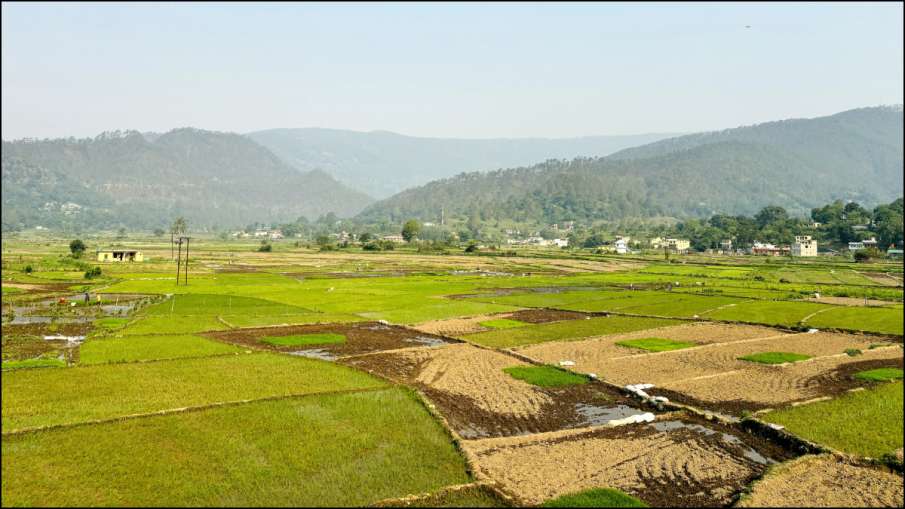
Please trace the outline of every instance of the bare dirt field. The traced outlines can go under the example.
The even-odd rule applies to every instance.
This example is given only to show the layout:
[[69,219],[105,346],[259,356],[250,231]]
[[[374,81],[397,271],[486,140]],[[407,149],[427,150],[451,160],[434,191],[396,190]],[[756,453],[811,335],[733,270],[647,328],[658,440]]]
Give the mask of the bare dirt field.
[[901,278],[879,272],[862,272],[861,274],[865,277],[878,284],[885,286],[902,286],[903,282]]
[[500,483],[507,492],[518,496],[523,503],[533,505],[563,494],[599,487],[616,488],[637,497],[654,506],[694,507],[726,505],[747,484],[765,471],[772,462],[789,458],[788,454],[777,447],[731,428],[684,416],[662,416],[656,422],[618,427],[560,431],[528,436],[483,439],[463,442],[462,446],[476,460],[477,470]]
[[[902,360],[902,349],[889,342],[889,347],[870,350],[870,346],[882,342],[868,336],[832,333],[777,334],[775,329],[745,326],[702,324],[690,324],[566,343],[553,342],[527,347],[518,351],[530,357],[553,364],[566,360],[575,362],[574,371],[594,374],[618,385],[652,383],[657,386],[652,393],[682,402],[733,413],[755,410],[838,393],[863,384],[844,374],[846,365],[869,362],[873,367],[893,365]],[[672,351],[651,353],[615,345],[618,340],[653,337],[699,342],[702,346]],[[782,351],[811,355],[813,359],[789,365],[769,366],[738,360],[741,355],[770,351]],[[846,349],[858,349],[864,353],[853,357],[844,354]]]
[[813,298],[805,299],[814,302],[823,303],[836,305],[869,307],[878,306],[887,306],[897,304],[897,302],[869,299],[846,297],[821,296],[820,298]]
[[856,372],[884,367],[903,367],[903,354],[900,348],[892,347],[866,351],[861,355],[853,357],[844,354],[819,358],[783,366],[769,366],[753,365],[741,370],[729,372],[723,375],[664,384],[661,388],[650,389],[652,394],[662,395],[672,400],[706,408],[734,413],[785,406],[794,402],[804,401],[820,397],[838,395],[850,389],[866,384],[852,377]]
[[[251,347],[328,359],[394,349],[442,345],[456,341],[398,326],[385,325],[377,322],[360,322],[362,323],[320,324],[250,328],[245,328],[222,331],[215,331],[203,333],[207,337],[230,343]],[[266,337],[278,337],[319,333],[331,333],[345,335],[345,342],[332,344],[297,346],[280,346],[260,341]]]
[[581,341],[547,342],[516,349],[521,354],[550,363],[555,364],[562,360],[570,360],[576,363],[575,370],[587,373],[596,373],[601,376],[609,377],[608,372],[603,370],[613,359],[637,355],[648,355],[646,351],[618,346],[616,342],[632,339],[655,337],[680,341],[691,341],[702,345],[716,343],[732,342],[751,339],[784,336],[788,335],[771,328],[754,326],[701,323],[689,323],[680,325],[650,329],[628,333],[590,338]]
[[859,466],[847,463],[829,455],[812,456],[808,455],[775,467],[761,480],[756,482],[751,493],[740,501],[738,507],[903,507],[903,477],[882,467]]
[[510,319],[535,324],[577,319],[583,319],[589,315],[585,313],[540,308],[538,309],[527,309],[514,312],[469,317],[430,321],[414,326],[413,328],[428,333],[454,336],[492,330],[479,324],[482,322],[497,319]]
[[645,411],[632,406],[637,404],[618,392],[598,383],[590,383],[557,388],[541,388],[516,379],[503,371],[507,367],[527,365],[523,362],[504,354],[464,344],[456,344],[433,349],[409,350],[361,356],[344,359],[343,363],[419,388],[435,403],[454,429],[465,438],[515,435],[597,424]]

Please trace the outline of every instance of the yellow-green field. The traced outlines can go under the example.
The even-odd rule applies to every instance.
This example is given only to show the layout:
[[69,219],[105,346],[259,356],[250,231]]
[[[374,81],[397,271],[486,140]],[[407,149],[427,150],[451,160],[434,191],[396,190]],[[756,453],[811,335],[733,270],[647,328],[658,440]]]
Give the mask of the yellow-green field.
[[[509,257],[487,253],[423,254],[403,247],[391,252],[366,252],[354,247],[328,253],[277,241],[271,253],[256,252],[256,243],[200,237],[193,241],[188,283],[177,285],[168,242],[148,236],[119,241],[144,252],[145,263],[100,263],[68,257],[68,238],[3,239],[2,505],[366,505],[413,495],[412,504],[536,504],[523,478],[490,478],[496,488],[460,485],[487,480],[488,470],[468,468],[461,446],[483,450],[482,440],[513,440],[511,419],[545,423],[553,414],[565,424],[551,433],[601,426],[597,413],[585,424],[569,421],[556,399],[610,411],[625,375],[642,384],[666,369],[688,372],[667,384],[669,397],[694,407],[782,424],[793,434],[854,455],[893,458],[902,447],[901,382],[857,375],[902,370],[902,264],[856,264],[831,258],[803,261],[740,257],[623,257],[582,252],[526,250]],[[563,455],[564,475],[576,477],[540,499],[611,487],[643,501],[651,492],[606,481],[583,485],[597,475]],[[773,400],[728,382],[739,369],[769,380],[813,380],[807,389]],[[807,355],[774,366],[737,360],[747,354],[807,351]],[[752,469],[734,481],[746,486],[762,468],[734,445],[723,451]],[[642,440],[640,424],[628,424],[595,441]],[[751,442],[752,450],[785,461],[784,445]],[[707,482],[691,479],[675,503],[691,503]],[[836,350],[823,352],[806,330],[819,329]],[[230,332],[261,327],[252,340],[226,341]],[[724,386],[739,391],[719,402],[706,399]],[[334,331],[354,323],[368,333],[360,337]],[[552,440],[545,455],[567,454],[568,446]],[[102,267],[100,278],[84,279],[83,265]],[[639,366],[627,375],[615,369],[624,358]],[[101,237],[85,239],[89,247],[111,241]],[[877,281],[876,274],[886,274],[900,286]],[[477,436],[455,443],[463,428]],[[815,291],[839,301],[812,301]],[[659,412],[638,399],[637,410]],[[560,365],[531,369],[530,363]]]

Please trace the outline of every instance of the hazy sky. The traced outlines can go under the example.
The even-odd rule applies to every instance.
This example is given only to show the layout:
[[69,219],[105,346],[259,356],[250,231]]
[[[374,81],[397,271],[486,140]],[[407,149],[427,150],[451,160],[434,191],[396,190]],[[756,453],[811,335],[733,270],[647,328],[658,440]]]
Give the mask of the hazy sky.
[[818,116],[856,107],[903,102],[903,8],[899,2],[880,4],[287,4],[2,4],[2,138],[92,136],[104,130],[127,129],[162,131],[185,126],[241,132],[277,127],[324,127],[363,130],[383,129],[419,136],[474,137],[568,136],[709,130],[784,118]]

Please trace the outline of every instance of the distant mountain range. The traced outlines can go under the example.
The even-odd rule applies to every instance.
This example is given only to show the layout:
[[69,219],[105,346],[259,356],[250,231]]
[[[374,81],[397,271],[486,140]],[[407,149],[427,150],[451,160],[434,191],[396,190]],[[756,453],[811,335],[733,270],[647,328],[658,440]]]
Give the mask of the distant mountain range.
[[579,156],[604,156],[623,149],[657,141],[675,135],[665,134],[649,134],[618,136],[594,136],[558,139],[540,138],[464,139],[415,137],[384,131],[363,132],[315,128],[273,129],[248,133],[249,137],[268,148],[289,164],[302,171],[318,169],[325,171],[343,183],[376,198],[386,198],[402,190],[468,171],[484,171],[532,164],[552,158],[571,158]]
[[903,195],[903,115],[901,106],[861,108],[819,118],[786,120],[714,132],[675,137],[624,150],[605,157],[552,160],[531,166],[483,173],[466,173],[407,190],[370,206],[358,217],[364,221],[413,219],[436,220],[442,207],[448,217],[478,214],[483,218],[552,222],[566,220],[620,219],[627,217],[662,216],[676,217],[707,216],[715,213],[752,214],[767,205],[776,204],[798,214],[835,199],[852,199],[868,205],[891,201]]
[[[181,214],[193,225],[230,227],[256,222],[287,222],[302,216],[312,219],[329,212],[367,222],[438,219],[442,208],[448,217],[478,214],[483,218],[547,222],[661,216],[680,218],[718,213],[751,214],[772,203],[800,213],[835,199],[852,199],[869,206],[894,200],[903,194],[903,116],[901,106],[856,109],[825,117],[779,121],[721,131],[668,138],[658,135],[541,139],[466,140],[409,137],[387,132],[366,133],[320,129],[277,129],[241,135],[184,128],[165,133],[111,132],[87,139],[23,140],[2,142],[2,223],[4,231],[35,227],[130,228],[161,228]],[[405,187],[410,188],[376,203],[371,199]],[[493,171],[461,173],[507,166],[517,167]]]
[[37,226],[58,227],[69,225],[91,228],[153,228],[165,225],[182,214],[195,226],[227,226],[242,225],[255,221],[289,221],[303,215],[312,218],[330,212],[345,216],[355,214],[372,200],[366,194],[349,189],[321,171],[301,172],[289,166],[269,151],[245,136],[186,128],[171,131],[161,135],[146,136],[135,131],[105,133],[93,139],[73,139],[4,141],[2,147],[2,219],[4,231]]

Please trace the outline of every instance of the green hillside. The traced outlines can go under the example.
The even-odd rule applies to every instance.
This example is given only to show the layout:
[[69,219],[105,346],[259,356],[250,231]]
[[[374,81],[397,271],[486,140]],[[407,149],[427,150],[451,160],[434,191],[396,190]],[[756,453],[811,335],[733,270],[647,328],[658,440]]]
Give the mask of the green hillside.
[[55,227],[68,225],[95,228],[127,227],[146,228],[167,225],[174,216],[181,215],[197,226],[230,226],[256,221],[283,221],[305,216],[312,218],[331,212],[344,216],[355,214],[371,200],[366,195],[343,186],[321,171],[302,173],[289,166],[265,148],[241,135],[189,129],[179,129],[151,138],[134,131],[106,133],[92,139],[72,139],[4,141],[2,150],[3,230],[27,228],[36,226]]
[[413,217],[428,220],[438,217],[441,206],[450,217],[479,213],[483,219],[511,219],[519,221],[543,221],[611,219],[659,216],[682,217],[695,216],[704,217],[719,213],[752,215],[765,205],[780,204],[792,213],[807,214],[811,208],[836,199],[851,199],[870,206],[895,199],[902,193],[902,109],[882,107],[849,111],[825,118],[776,122],[715,133],[685,136],[623,151],[607,157],[549,161],[533,166],[483,173],[467,173],[411,189],[370,206],[358,217],[367,221]]

